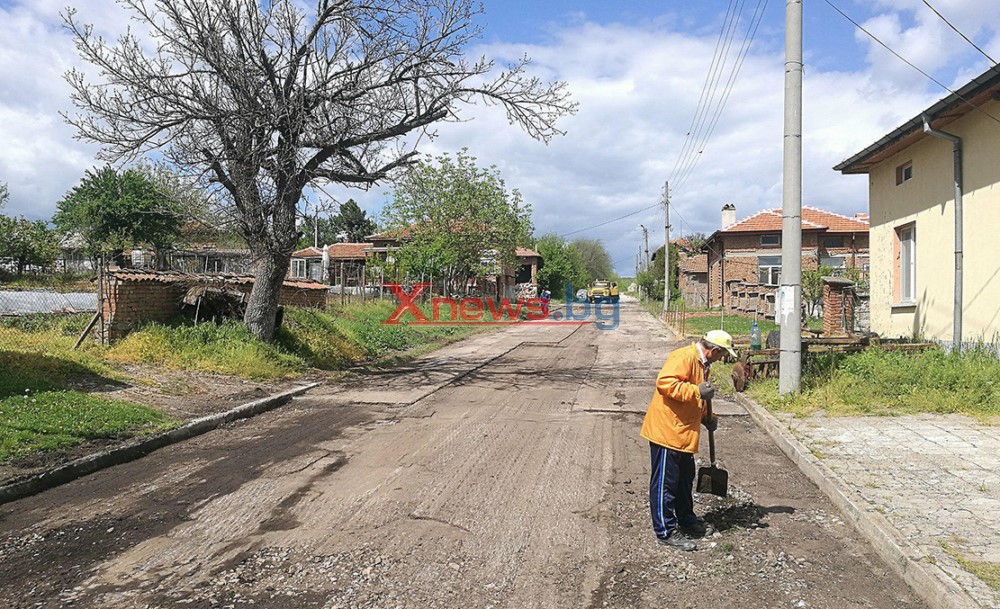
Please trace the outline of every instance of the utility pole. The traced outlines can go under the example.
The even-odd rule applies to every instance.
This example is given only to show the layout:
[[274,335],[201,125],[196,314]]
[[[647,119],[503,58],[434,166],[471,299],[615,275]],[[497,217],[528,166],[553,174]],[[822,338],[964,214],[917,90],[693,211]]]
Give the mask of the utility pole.
[[648,271],[649,269],[650,263],[648,245],[648,229],[643,225],[639,225],[642,230],[644,239],[644,249],[645,253],[644,260],[644,270]]
[[782,226],[782,266],[778,297],[779,303],[777,320],[780,324],[779,394],[784,395],[800,392],[801,358],[801,255],[802,129],[802,9],[802,0],[786,0],[785,74],[784,91],[783,199]]
[[318,208],[314,211],[314,247],[318,249],[319,239],[318,214],[319,211]]
[[667,312],[670,300],[670,285],[671,273],[669,253],[670,235],[669,206],[669,181],[665,182],[663,194],[665,239],[664,253],[665,279],[664,296],[662,311]]

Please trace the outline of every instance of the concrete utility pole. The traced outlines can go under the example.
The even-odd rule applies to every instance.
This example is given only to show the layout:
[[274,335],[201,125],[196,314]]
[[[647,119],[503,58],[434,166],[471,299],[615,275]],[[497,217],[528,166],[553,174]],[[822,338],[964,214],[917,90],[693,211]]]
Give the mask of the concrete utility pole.
[[782,265],[778,299],[779,303],[777,320],[780,324],[779,394],[799,393],[801,369],[801,331],[800,327],[801,291],[801,261],[802,121],[802,0],[786,0],[785,75],[784,108],[782,247]]
[[664,258],[665,268],[665,278],[664,298],[662,310],[665,312],[668,310],[670,298],[670,286],[671,272],[669,255],[670,233],[669,208],[669,182],[667,181],[664,186],[663,197],[664,210],[665,216],[664,220],[665,236]]
[[648,229],[643,225],[639,225],[642,230],[644,239],[644,253],[645,251],[644,260],[644,270],[649,271],[650,262],[648,244]]

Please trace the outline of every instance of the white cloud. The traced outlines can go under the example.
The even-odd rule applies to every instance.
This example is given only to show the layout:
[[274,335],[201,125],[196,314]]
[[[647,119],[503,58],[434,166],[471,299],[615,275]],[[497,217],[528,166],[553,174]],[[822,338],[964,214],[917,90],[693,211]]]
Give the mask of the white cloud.
[[[518,188],[533,206],[537,231],[568,233],[656,203],[690,126],[718,35],[717,25],[685,32],[671,19],[656,19],[641,27],[588,23],[582,19],[553,29],[550,43],[528,47],[505,44],[485,45],[472,51],[511,61],[526,52],[534,59],[533,72],[568,82],[581,111],[559,125],[569,133],[544,146],[508,124],[501,109],[478,106],[462,111],[472,121],[440,126],[437,139],[421,141],[420,150],[432,154],[467,147],[484,165],[497,164],[509,188]],[[10,183],[12,198],[8,211],[36,217],[48,217],[59,199],[94,162],[96,147],[73,140],[73,131],[57,113],[72,110],[62,72],[80,63],[58,16],[63,0],[46,0],[0,10],[0,39],[8,41],[0,54],[0,179]],[[764,26],[740,74],[718,126],[683,188],[673,193],[673,232],[715,231],[723,203],[736,203],[738,217],[781,204],[783,57],[780,33]],[[872,48],[868,55],[870,65],[854,71],[819,70],[806,65],[804,97],[804,202],[849,215],[867,209],[867,183],[863,178],[836,174],[831,167],[879,138],[945,94],[889,54]],[[960,85],[982,70],[981,57],[917,0],[879,0],[865,25],[922,68],[946,73]],[[631,270],[642,223],[651,228],[650,245],[662,243],[662,215],[652,210],[579,236],[602,238],[623,273]],[[935,6],[988,49],[1000,54],[995,28],[986,24],[1000,22],[1000,4],[961,0],[937,0]],[[121,33],[128,22],[112,0],[94,0],[80,14],[82,21],[100,23],[108,34]],[[379,209],[389,186],[378,186],[368,191],[328,188],[338,199],[355,198],[371,213]],[[826,56],[818,66],[835,64]]]

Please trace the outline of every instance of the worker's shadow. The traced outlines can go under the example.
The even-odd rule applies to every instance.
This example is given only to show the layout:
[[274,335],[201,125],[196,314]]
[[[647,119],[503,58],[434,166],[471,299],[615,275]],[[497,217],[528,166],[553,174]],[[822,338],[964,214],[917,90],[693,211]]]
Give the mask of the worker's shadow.
[[765,520],[771,514],[791,514],[795,512],[795,508],[788,506],[763,506],[753,503],[742,503],[738,504],[721,506],[712,510],[705,512],[703,516],[706,521],[714,526],[718,532],[723,532],[735,528],[768,528],[768,524]]

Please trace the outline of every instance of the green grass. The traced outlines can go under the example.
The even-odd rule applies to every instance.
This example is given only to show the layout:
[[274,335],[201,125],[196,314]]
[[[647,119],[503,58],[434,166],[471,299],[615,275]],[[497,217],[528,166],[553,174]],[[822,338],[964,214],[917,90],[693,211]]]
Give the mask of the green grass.
[[61,292],[97,292],[97,283],[92,281],[94,274],[60,274],[32,275],[28,274],[18,277],[11,275],[6,275],[0,278],[4,289],[49,289]]
[[[731,314],[723,315],[716,313],[707,316],[689,317],[684,320],[684,330],[686,335],[701,336],[711,330],[722,329],[734,336],[748,336],[754,319]],[[761,318],[757,322],[764,339],[769,332],[778,328],[772,321]]]
[[946,414],[951,413],[966,414],[987,422],[1000,415],[1000,360],[986,350],[976,350],[960,355],[933,349],[920,352],[888,351],[872,348],[860,353],[811,356],[803,372],[802,393],[791,396],[778,396],[776,379],[764,380],[751,384],[748,395],[775,410],[803,416],[820,411],[833,415],[890,415],[927,413]]
[[102,386],[113,384],[115,380],[96,376],[89,368],[74,361],[40,353],[7,351],[0,351],[0,463],[38,451],[70,447],[88,440],[145,434],[173,427],[177,423],[156,409],[68,389],[69,383],[85,381]]

